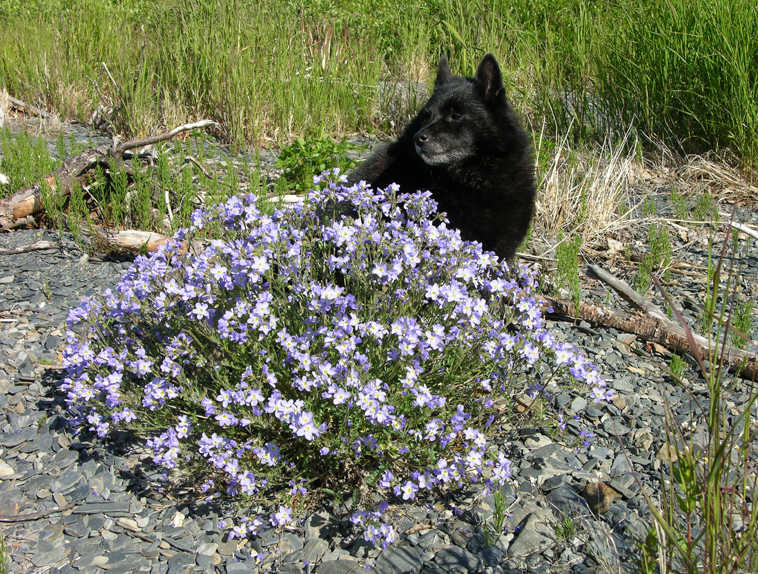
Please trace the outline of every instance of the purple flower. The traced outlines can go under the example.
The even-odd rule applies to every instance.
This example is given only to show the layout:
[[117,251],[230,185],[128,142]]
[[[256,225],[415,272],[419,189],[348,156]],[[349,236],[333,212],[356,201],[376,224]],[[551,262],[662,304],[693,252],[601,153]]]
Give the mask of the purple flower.
[[270,521],[272,525],[276,527],[283,526],[292,522],[292,509],[284,506],[279,506],[278,511],[272,515]]
[[[502,420],[501,399],[527,387],[538,390],[544,382],[533,377],[538,363],[561,367],[551,380],[560,382],[570,376],[585,384],[594,400],[607,400],[612,394],[595,367],[572,346],[559,342],[547,329],[534,275],[523,266],[512,269],[476,244],[464,241],[439,213],[430,193],[391,187],[378,191],[363,183],[345,187],[337,171],[317,177],[306,202],[263,212],[253,195],[231,197],[222,204],[193,212],[190,227],[182,230],[155,255],[138,257],[117,286],[98,297],[88,298],[69,314],[62,386],[74,425],[102,437],[117,427],[154,429],[147,441],[155,462],[167,470],[199,461],[211,475],[200,483],[208,498],[226,493],[267,509],[266,514],[229,521],[230,538],[254,536],[267,522],[280,527],[296,519],[288,499],[305,495],[313,460],[327,456],[323,470],[349,463],[381,472],[376,484],[404,501],[415,500],[418,490],[481,481],[489,488],[511,478],[511,463],[490,440]],[[386,505],[374,511],[359,510],[352,518],[370,542],[384,547],[396,538],[394,530],[380,519]]]
[[408,479],[402,486],[396,487],[396,495],[401,496],[403,500],[407,501],[414,499],[418,490],[418,486],[414,483]]

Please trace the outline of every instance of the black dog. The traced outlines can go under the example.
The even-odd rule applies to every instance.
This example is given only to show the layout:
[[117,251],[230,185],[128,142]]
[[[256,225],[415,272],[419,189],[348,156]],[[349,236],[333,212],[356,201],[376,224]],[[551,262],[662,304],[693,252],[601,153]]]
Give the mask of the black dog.
[[364,180],[375,187],[383,187],[395,182],[405,191],[430,190],[439,205],[439,210],[446,212],[452,226],[459,228],[464,239],[480,241],[484,247],[510,260],[526,234],[534,210],[535,182],[531,141],[506,99],[501,73],[494,56],[488,54],[481,60],[475,78],[453,76],[444,55],[440,61],[433,94],[421,111],[410,123],[396,142],[383,145],[349,175],[349,182]]

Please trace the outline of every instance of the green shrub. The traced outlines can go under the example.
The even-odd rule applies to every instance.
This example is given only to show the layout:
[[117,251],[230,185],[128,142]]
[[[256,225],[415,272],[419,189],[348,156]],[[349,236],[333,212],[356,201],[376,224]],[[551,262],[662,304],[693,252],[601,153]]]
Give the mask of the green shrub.
[[[400,194],[394,189],[345,188],[332,179],[317,178],[318,187],[303,204],[263,214],[252,194],[191,215],[192,227],[177,234],[175,242],[151,257],[139,257],[116,289],[86,300],[69,314],[69,343],[63,352],[66,375],[63,384],[76,426],[104,438],[113,428],[128,428],[152,450],[155,464],[189,473],[206,492],[234,494],[249,515],[228,523],[234,537],[255,534],[265,521],[281,527],[291,521],[310,491],[319,495],[356,489],[369,495],[350,519],[366,528],[366,540],[386,544],[397,536],[389,525],[378,524],[387,499],[411,500],[426,490],[477,481],[495,488],[510,476],[510,463],[491,438],[502,412],[494,400],[531,386],[530,370],[546,363],[588,384],[596,401],[611,396],[594,367],[571,346],[559,342],[546,331],[534,277],[524,268],[512,274],[505,263],[433,222],[436,215],[429,193]],[[205,247],[182,254],[180,242],[199,241]]]

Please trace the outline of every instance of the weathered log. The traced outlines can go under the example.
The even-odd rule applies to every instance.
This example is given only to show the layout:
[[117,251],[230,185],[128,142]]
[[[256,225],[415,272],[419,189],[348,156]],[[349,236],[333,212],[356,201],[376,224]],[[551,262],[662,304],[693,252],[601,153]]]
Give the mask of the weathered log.
[[39,250],[56,249],[60,246],[52,241],[41,240],[30,244],[14,248],[4,248],[0,249],[0,255],[8,255],[24,253]]
[[111,243],[118,248],[130,251],[137,251],[144,250],[148,252],[156,252],[160,246],[171,240],[171,238],[158,233],[135,230],[123,230],[107,236]]
[[[105,250],[119,253],[134,255],[141,252],[151,253],[155,252],[163,245],[173,240],[173,238],[159,233],[136,230],[127,230],[115,231],[96,226],[91,228],[94,233],[95,239]],[[199,240],[194,240],[189,243],[193,250],[200,251],[206,246],[207,242]],[[181,242],[178,249],[178,253],[187,253],[187,242]]]
[[[684,328],[670,319],[654,304],[638,294],[625,282],[597,266],[592,265],[587,267],[590,273],[610,286],[642,312],[630,313],[584,302],[580,302],[577,308],[572,302],[550,297],[544,299],[552,306],[555,313],[609,327],[637,335],[646,340],[660,344],[674,351],[709,357],[718,352],[720,356],[713,359],[717,361],[722,358],[729,371],[736,373],[742,378],[755,381],[758,377],[758,355],[729,345],[725,348],[717,347],[719,341],[710,341],[701,335],[691,331],[689,335]],[[753,341],[750,348],[756,347]]]

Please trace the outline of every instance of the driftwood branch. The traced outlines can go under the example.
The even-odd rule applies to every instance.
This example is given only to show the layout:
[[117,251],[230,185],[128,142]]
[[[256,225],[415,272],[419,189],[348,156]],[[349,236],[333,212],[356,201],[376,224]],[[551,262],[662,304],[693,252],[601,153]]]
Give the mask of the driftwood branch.
[[17,221],[26,218],[43,210],[42,186],[47,185],[53,191],[67,196],[85,173],[98,165],[106,165],[112,160],[118,163],[123,163],[124,153],[130,150],[170,139],[183,132],[215,125],[213,120],[202,120],[197,122],[181,125],[167,132],[143,139],[133,139],[115,146],[103,145],[85,151],[65,161],[60,168],[45,176],[41,182],[19,191],[7,198],[0,200],[0,230],[4,231],[18,227]]
[[197,122],[182,125],[175,128],[168,132],[141,139],[136,139],[127,141],[120,144],[113,151],[114,155],[120,155],[128,150],[149,145],[170,139],[181,133],[195,129],[205,128],[217,124],[212,120],[202,120]]
[[626,300],[634,306],[652,316],[660,319],[664,321],[669,321],[664,312],[654,304],[636,292],[629,284],[613,275],[596,265],[588,265],[587,269],[591,275],[607,284]]
[[571,302],[549,297],[544,298],[553,307],[554,313],[588,321],[600,325],[613,328],[639,336],[646,340],[660,344],[677,352],[690,353],[696,356],[712,356],[717,350],[730,371],[736,373],[743,378],[751,380],[758,380],[758,355],[731,346],[717,349],[716,342],[712,342],[697,333],[690,332],[690,337],[684,328],[670,319],[654,304],[638,294],[625,282],[597,266],[592,265],[587,268],[591,274],[607,284],[641,311],[636,313],[629,313],[583,302],[576,306]]
[[57,249],[58,245],[50,241],[41,240],[34,243],[16,248],[4,248],[0,249],[0,255],[10,255],[24,253],[38,250]]
[[[108,251],[127,253],[132,255],[141,252],[152,253],[156,251],[163,245],[172,241],[172,237],[153,232],[134,230],[113,231],[94,226],[93,230],[97,242]],[[207,244],[200,240],[193,240],[188,244],[193,250],[202,250]],[[178,251],[184,254],[188,248],[187,242],[181,242]]]
[[99,235],[112,247],[129,251],[137,251],[144,250],[147,252],[154,252],[162,245],[168,242],[171,238],[158,233],[135,230],[124,230],[113,233],[103,232]]

